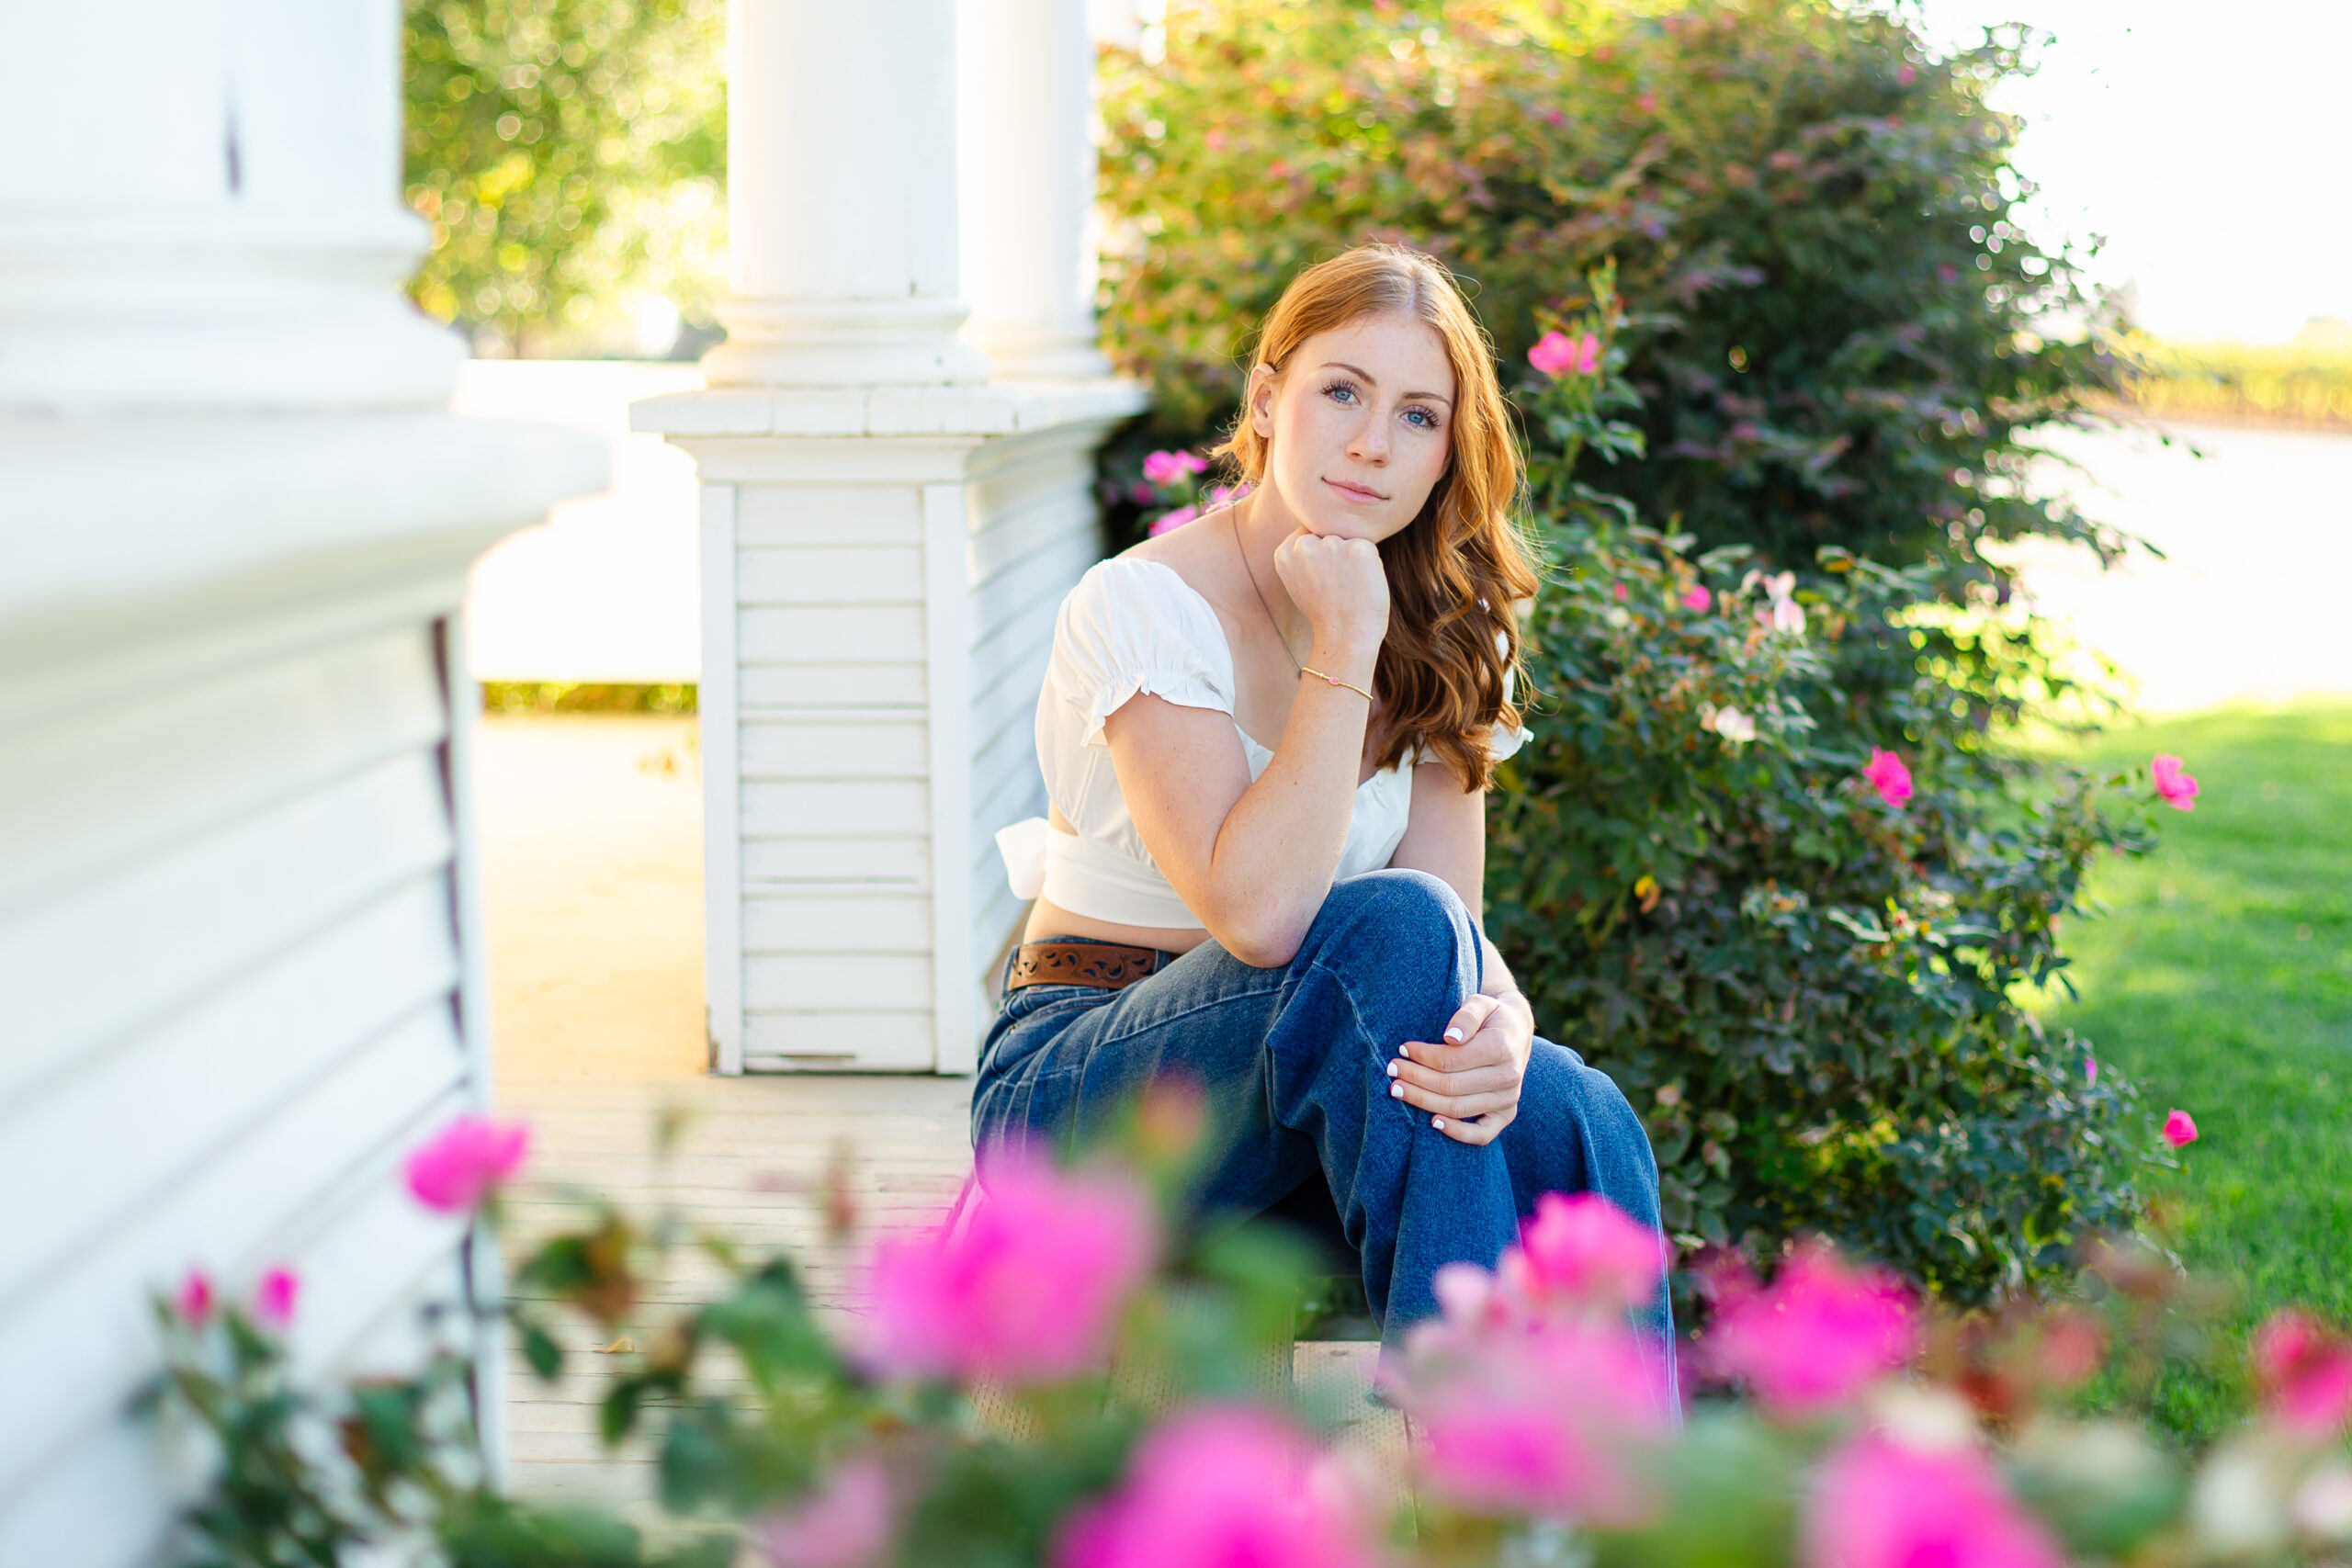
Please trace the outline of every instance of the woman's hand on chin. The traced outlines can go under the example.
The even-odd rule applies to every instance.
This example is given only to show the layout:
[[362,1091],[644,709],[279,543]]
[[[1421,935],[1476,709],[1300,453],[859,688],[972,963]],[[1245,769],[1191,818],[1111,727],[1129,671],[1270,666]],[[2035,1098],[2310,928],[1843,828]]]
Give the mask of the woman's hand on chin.
[[1377,547],[1368,540],[1310,533],[1303,529],[1287,536],[1274,551],[1274,565],[1284,590],[1306,619],[1313,634],[1316,657],[1375,659],[1389,620],[1390,594],[1385,570]]
[[1388,1067],[1394,1097],[1431,1114],[1435,1128],[1460,1142],[1479,1145],[1490,1142],[1514,1119],[1534,1033],[1532,1010],[1521,994],[1513,991],[1501,998],[1475,993],[1465,1000],[1449,1023],[1444,1043],[1408,1042]]

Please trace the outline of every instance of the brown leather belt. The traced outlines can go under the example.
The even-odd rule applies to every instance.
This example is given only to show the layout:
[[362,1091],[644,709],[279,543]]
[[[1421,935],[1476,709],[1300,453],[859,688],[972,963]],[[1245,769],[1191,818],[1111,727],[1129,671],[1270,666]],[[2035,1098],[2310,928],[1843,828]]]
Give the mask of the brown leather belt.
[[1006,985],[1007,990],[1039,985],[1073,985],[1119,989],[1156,974],[1165,955],[1154,949],[1092,942],[1043,941],[1025,943],[1017,948]]

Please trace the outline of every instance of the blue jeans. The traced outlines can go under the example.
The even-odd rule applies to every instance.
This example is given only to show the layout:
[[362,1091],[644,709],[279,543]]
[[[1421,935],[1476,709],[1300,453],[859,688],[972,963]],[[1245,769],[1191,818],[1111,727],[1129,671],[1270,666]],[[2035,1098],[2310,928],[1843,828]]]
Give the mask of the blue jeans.
[[[1210,941],[1122,990],[1046,984],[1007,992],[982,1051],[972,1111],[975,1146],[1013,1135],[1068,1140],[1097,1125],[1157,1077],[1180,1076],[1203,1089],[1227,1141],[1196,1195],[1204,1213],[1249,1215],[1264,1211],[1319,1175],[1327,1183],[1387,1347],[1395,1348],[1407,1325],[1437,1311],[1430,1281],[1442,1265],[1461,1259],[1492,1268],[1541,1193],[1597,1191],[1648,1224],[1658,1224],[1657,1170],[1645,1129],[1613,1082],[1564,1046],[1535,1040],[1515,1120],[1487,1145],[1464,1145],[1431,1127],[1430,1115],[1391,1098],[1385,1068],[1404,1042],[1434,1042],[1481,977],[1483,944],[1465,907],[1442,880],[1417,871],[1385,870],[1336,883],[1291,964],[1272,970],[1247,966]],[[1662,1280],[1657,1303],[1636,1323],[1669,1400],[1673,1394],[1670,1309]]]

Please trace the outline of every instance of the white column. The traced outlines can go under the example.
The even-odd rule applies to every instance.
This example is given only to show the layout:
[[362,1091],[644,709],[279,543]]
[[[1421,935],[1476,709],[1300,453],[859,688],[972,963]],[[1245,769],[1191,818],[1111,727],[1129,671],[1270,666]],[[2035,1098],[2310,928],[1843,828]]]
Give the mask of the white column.
[[[0,407],[28,409],[431,406],[444,402],[462,348],[453,335],[416,314],[399,291],[426,243],[426,227],[397,200],[401,150],[397,7],[346,0],[243,0],[233,5],[100,4],[12,7],[7,91],[0,93],[0,137],[27,154],[0,163]],[[103,62],[105,89],[95,100],[86,65]]]
[[[461,347],[401,295],[427,236],[401,203],[397,0],[108,0],[10,8],[0,134],[21,153],[0,165],[0,1185],[44,1192],[0,1237],[0,1561],[126,1568],[155,1560],[179,1500],[135,1397],[157,1371],[151,1298],[200,1265],[233,1297],[281,1262],[303,1278],[292,1348],[308,1371],[413,1369],[423,1353],[417,1306],[496,1292],[494,1257],[407,1196],[400,1172],[408,1151],[491,1091],[467,765],[474,693],[456,631],[469,566],[486,546],[603,479],[602,445],[581,433],[452,416],[443,406]],[[475,1347],[495,1454],[503,1363],[494,1341]]]
[[[1141,389],[1101,375],[1080,283],[1091,57],[1078,1],[991,6],[967,34],[990,85],[957,145],[956,0],[731,0],[730,197],[735,249],[728,343],[707,357],[707,389],[637,404],[636,428],[663,432],[695,457],[703,480],[707,999],[717,1070],[970,1070],[986,1007],[981,973],[1018,917],[989,837],[1001,825],[1044,809],[1030,728],[1057,598],[1100,553],[1091,455],[1109,426],[1142,407]],[[996,169],[970,191],[996,239],[979,246],[995,295],[1035,352],[993,366],[958,333],[957,165]]]
[[963,266],[973,314],[965,335],[985,352],[997,378],[1078,378],[1107,375],[1110,367],[1097,347],[1093,301],[1096,276],[1092,219],[1096,155],[1092,132],[1094,55],[1085,0],[961,0],[958,83],[962,140]]
[[969,310],[957,294],[954,0],[732,0],[729,7],[730,298],[718,312],[730,338],[704,360],[711,385],[817,386],[961,383],[986,378],[986,361],[956,335]]

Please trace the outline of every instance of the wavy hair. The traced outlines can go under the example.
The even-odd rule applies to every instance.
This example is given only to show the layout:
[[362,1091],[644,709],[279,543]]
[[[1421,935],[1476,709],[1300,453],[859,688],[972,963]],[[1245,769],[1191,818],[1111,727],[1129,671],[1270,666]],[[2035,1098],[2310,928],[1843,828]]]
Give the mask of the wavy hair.
[[[1251,363],[1279,373],[1306,339],[1374,315],[1408,315],[1437,332],[1457,386],[1448,464],[1413,523],[1379,545],[1391,591],[1391,617],[1374,675],[1385,725],[1376,766],[1394,766],[1410,750],[1450,766],[1467,791],[1487,787],[1493,765],[1483,737],[1497,723],[1516,731],[1522,719],[1507,694],[1507,672],[1523,686],[1516,604],[1533,596],[1539,582],[1511,513],[1521,479],[1521,460],[1497,375],[1493,345],[1448,271],[1430,256],[1397,245],[1374,243],[1306,267],[1292,281],[1261,325]],[[1270,444],[1252,428],[1246,406],[1218,452],[1252,485],[1264,481]]]

